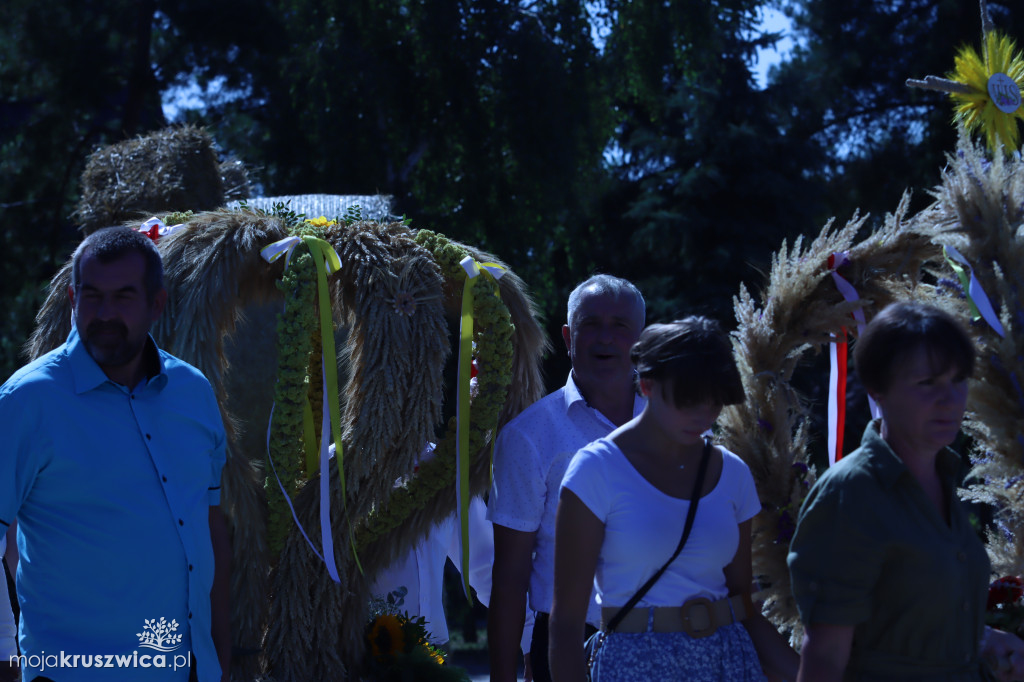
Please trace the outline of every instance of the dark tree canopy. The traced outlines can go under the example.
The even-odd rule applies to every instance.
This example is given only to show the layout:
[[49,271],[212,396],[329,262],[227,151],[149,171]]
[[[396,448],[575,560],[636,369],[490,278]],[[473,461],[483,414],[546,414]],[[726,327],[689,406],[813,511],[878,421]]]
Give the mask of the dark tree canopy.
[[[755,285],[781,240],[816,231],[831,215],[845,221],[857,207],[879,215],[892,209],[907,186],[922,203],[955,139],[949,103],[938,94],[906,89],[905,78],[947,73],[957,48],[981,37],[977,6],[955,0],[722,0],[713,3],[636,0],[525,2],[458,0],[376,2],[329,0],[163,0],[80,2],[9,0],[0,5],[0,225],[3,234],[1,372],[5,378],[22,362],[18,355],[47,281],[79,239],[73,216],[84,160],[96,148],[165,126],[161,98],[175,88],[206,93],[204,109],[184,111],[178,120],[206,126],[224,154],[241,158],[264,193],[387,193],[415,227],[428,227],[498,253],[529,282],[557,342],[566,295],[575,283],[597,270],[633,278],[649,297],[651,322],[699,311],[731,323],[731,298],[742,280]],[[793,16],[799,46],[762,90],[750,76],[757,48],[776,39],[757,28],[763,8],[783,5]],[[1024,14],[992,1],[993,18],[1009,35],[1024,36]],[[551,384],[561,380],[568,362],[556,351],[548,369]]]

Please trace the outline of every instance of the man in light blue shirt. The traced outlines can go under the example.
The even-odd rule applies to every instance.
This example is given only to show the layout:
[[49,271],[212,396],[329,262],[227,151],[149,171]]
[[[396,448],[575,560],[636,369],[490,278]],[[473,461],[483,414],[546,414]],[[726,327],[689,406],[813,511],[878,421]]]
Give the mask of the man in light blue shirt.
[[227,606],[228,538],[219,505],[220,475],[225,459],[225,431],[211,386],[199,371],[159,349],[147,332],[166,304],[160,256],[150,238],[127,228],[108,228],[89,235],[74,253],[70,291],[74,324],[67,343],[19,370],[0,389],[0,426],[6,438],[0,450],[0,531],[17,520],[20,666],[25,680],[188,680],[192,671],[204,682],[225,679],[231,653]]

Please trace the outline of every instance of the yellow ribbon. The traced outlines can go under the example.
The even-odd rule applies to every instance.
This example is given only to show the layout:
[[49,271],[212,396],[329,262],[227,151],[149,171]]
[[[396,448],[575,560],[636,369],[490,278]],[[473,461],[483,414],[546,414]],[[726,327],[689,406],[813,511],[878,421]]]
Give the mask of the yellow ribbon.
[[[467,599],[472,603],[469,581],[469,518],[470,492],[469,439],[470,389],[474,320],[473,281],[482,271],[495,280],[499,279],[505,272],[503,267],[495,263],[479,263],[467,255],[460,263],[467,275],[464,285],[461,316],[457,390],[456,486],[457,490],[457,513],[460,530],[461,560],[460,570]],[[496,287],[495,295],[501,297]]]
[[[336,350],[334,340],[333,318],[327,276],[341,269],[341,263],[338,254],[328,242],[312,236],[303,236],[303,240],[312,254],[317,272],[322,351],[322,363],[324,371],[324,390],[326,397],[324,408],[324,420],[330,422],[331,436],[335,446],[335,454],[340,482],[341,497],[344,505],[347,499],[345,479],[343,469],[343,447],[340,435],[340,413]],[[329,488],[326,479],[327,468],[324,461],[328,456],[327,440],[322,437],[320,450],[321,478],[321,526],[325,531],[323,538],[325,559],[329,556],[329,565],[333,563],[333,535],[330,531]],[[356,551],[354,534],[345,506],[345,514],[349,528],[349,538],[354,560],[361,575],[363,571]],[[323,431],[326,436],[326,423]]]
[[[282,255],[286,255],[286,269],[297,244],[304,243],[311,253],[317,274],[317,289],[323,374],[323,419],[319,447],[317,447],[311,405],[306,397],[303,413],[303,437],[307,476],[311,476],[319,464],[321,501],[320,506],[322,558],[332,579],[340,583],[334,555],[333,534],[330,517],[330,499],[328,473],[329,453],[329,438],[334,440],[342,500],[346,500],[346,490],[340,433],[340,412],[336,354],[330,294],[327,277],[341,269],[341,261],[335,250],[327,241],[308,235],[301,237],[291,236],[273,243],[261,250],[261,255],[269,262],[273,262]],[[357,555],[351,523],[348,518],[350,543],[357,568],[363,571]],[[315,549],[293,511],[293,516],[303,535],[316,554]]]

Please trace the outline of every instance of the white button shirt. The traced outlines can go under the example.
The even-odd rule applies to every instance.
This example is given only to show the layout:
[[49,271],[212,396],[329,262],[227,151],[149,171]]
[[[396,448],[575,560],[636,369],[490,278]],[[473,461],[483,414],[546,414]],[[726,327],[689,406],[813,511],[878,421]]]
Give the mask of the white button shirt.
[[[504,427],[497,438],[494,457],[494,476],[489,498],[488,519],[494,523],[514,530],[536,533],[533,562],[529,587],[529,606],[536,612],[550,613],[553,595],[555,523],[559,493],[563,477],[571,459],[577,451],[589,443],[609,434],[616,427],[609,419],[586,403],[570,374],[565,386],[543,398],[520,413]],[[600,623],[600,611],[592,593],[587,621],[597,627]],[[634,400],[634,417],[642,412],[647,401],[638,396]]]

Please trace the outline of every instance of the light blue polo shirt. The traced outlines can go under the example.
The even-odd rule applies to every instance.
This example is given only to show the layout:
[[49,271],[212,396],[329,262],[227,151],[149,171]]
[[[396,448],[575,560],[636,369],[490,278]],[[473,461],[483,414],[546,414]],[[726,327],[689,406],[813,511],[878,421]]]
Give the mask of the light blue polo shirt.
[[107,379],[73,330],[65,344],[16,372],[0,389],[0,531],[17,518],[19,559],[17,589],[21,612],[19,640],[28,668],[22,669],[26,680],[41,675],[63,682],[82,680],[188,680],[189,666],[198,666],[199,680],[220,680],[220,669],[211,634],[210,593],[215,572],[208,517],[210,506],[219,504],[221,470],[225,461],[225,431],[210,383],[198,370],[157,348],[150,337],[146,352],[159,352],[160,373],[130,390]]

